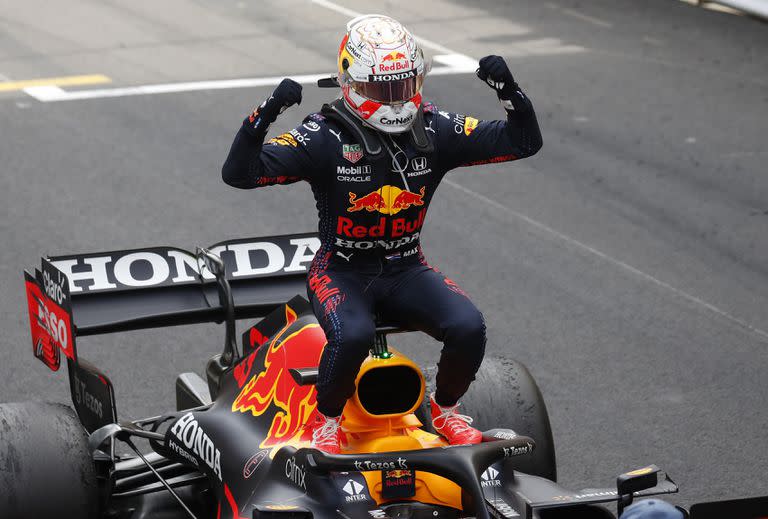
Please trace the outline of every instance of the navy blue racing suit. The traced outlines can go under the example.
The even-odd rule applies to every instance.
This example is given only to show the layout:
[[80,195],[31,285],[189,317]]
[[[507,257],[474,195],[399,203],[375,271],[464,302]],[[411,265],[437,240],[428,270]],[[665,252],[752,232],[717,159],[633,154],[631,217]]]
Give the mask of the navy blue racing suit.
[[486,338],[483,315],[456,284],[427,263],[419,242],[429,203],[444,174],[456,167],[517,160],[535,154],[543,143],[533,108],[527,100],[528,110],[508,110],[505,121],[479,121],[473,117],[442,111],[430,104],[422,105],[423,117],[419,119],[431,144],[429,153],[417,146],[407,135],[379,135],[385,152],[371,158],[347,127],[317,112],[308,116],[299,127],[263,143],[267,130],[245,122],[236,136],[222,171],[224,181],[231,186],[246,189],[305,180],[311,185],[317,205],[321,245],[310,268],[307,285],[308,294],[328,341],[321,357],[317,387],[318,410],[326,416],[339,416],[348,398],[354,393],[356,375],[374,342],[376,312],[395,322],[421,330],[443,343],[436,382],[436,401],[442,406],[453,406],[469,387],[483,359]]

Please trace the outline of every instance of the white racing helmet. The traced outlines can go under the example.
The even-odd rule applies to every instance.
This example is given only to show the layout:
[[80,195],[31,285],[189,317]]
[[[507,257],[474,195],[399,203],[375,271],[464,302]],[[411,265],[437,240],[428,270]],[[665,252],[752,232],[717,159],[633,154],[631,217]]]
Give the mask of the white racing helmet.
[[362,15],[348,22],[347,31],[340,45],[338,57],[339,82],[347,107],[367,124],[380,131],[394,134],[408,131],[414,122],[422,101],[421,91],[427,68],[422,50],[412,35],[402,24],[385,15]]

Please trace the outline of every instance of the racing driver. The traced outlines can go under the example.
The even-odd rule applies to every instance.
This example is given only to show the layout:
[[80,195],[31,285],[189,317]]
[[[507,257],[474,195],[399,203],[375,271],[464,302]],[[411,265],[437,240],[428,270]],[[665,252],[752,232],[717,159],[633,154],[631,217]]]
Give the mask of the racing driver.
[[317,384],[318,417],[313,424],[312,446],[328,453],[340,453],[342,410],[354,392],[356,375],[374,342],[375,332],[374,315],[378,313],[401,324],[423,331],[443,343],[434,393],[429,397],[434,428],[452,445],[480,443],[482,433],[471,426],[472,419],[457,412],[458,402],[473,380],[483,358],[486,339],[484,318],[458,285],[428,264],[418,243],[430,200],[445,173],[457,167],[516,160],[536,154],[543,143],[532,104],[517,84],[503,58],[491,55],[480,60],[477,76],[495,90],[507,117],[499,121],[480,121],[472,117],[443,111],[422,99],[422,87],[428,67],[422,51],[411,33],[394,19],[380,15],[364,15],[349,21],[338,52],[338,80],[341,96],[304,119],[299,127],[263,142],[270,126],[286,108],[302,101],[301,85],[285,78],[268,98],[244,120],[221,171],[226,184],[245,189],[307,180],[312,187],[319,216],[320,249],[316,253],[308,275],[308,295],[328,341],[321,356]]

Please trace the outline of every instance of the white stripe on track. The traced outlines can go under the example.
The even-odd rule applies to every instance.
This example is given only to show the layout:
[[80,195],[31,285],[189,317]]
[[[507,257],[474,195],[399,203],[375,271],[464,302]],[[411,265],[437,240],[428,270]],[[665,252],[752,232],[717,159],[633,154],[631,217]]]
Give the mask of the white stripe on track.
[[[27,87],[22,91],[41,102],[53,102],[123,97],[130,96],[213,90],[276,86],[287,76],[301,84],[315,84],[320,78],[327,78],[330,74],[314,74],[279,76],[256,78],[247,78],[224,80],[215,80],[146,85],[100,89],[91,89],[68,91],[56,86],[47,86]],[[434,57],[434,61],[448,65],[434,68],[429,75],[448,75],[469,73],[474,72],[477,64],[465,55],[439,55]]]
[[700,298],[690,294],[667,283],[624,262],[551,228],[544,224],[510,208],[496,201],[451,180],[445,178],[443,182],[464,193],[480,200],[486,204],[523,221],[532,227],[551,235],[571,245],[589,253],[605,261],[621,268],[643,279],[669,291],[680,297],[713,313],[761,337],[764,341],[768,341],[768,332],[756,327]]

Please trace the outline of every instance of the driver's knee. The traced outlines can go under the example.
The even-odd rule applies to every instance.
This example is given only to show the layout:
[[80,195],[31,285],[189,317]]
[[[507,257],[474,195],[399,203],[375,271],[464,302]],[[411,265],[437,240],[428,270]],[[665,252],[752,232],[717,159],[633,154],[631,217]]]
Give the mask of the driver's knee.
[[455,317],[444,325],[444,341],[447,347],[452,348],[481,348],[485,345],[486,339],[486,327],[483,315],[478,309],[474,307],[454,316]]

